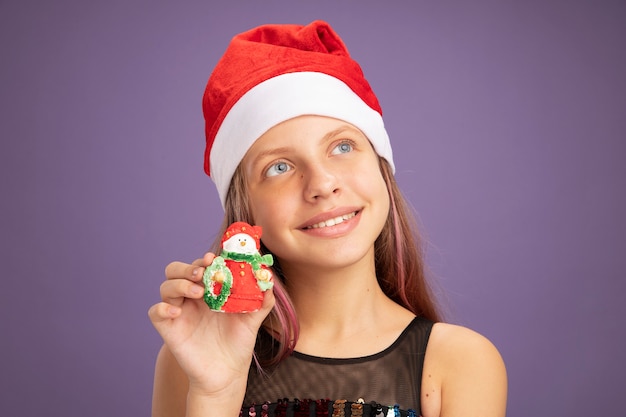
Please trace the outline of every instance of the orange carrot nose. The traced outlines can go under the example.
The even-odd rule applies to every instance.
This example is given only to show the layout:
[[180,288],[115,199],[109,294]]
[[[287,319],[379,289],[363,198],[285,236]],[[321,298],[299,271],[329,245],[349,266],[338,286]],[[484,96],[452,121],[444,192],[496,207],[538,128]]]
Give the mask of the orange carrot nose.
[[240,244],[242,247],[246,245],[246,242],[245,241],[241,241]]

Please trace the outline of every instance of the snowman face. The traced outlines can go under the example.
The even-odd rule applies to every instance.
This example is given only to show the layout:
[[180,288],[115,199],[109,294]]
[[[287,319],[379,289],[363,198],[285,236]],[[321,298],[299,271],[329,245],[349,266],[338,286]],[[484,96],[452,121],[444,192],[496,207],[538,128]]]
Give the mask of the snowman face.
[[251,236],[244,233],[239,233],[234,235],[223,243],[223,247],[226,251],[230,252],[246,254],[253,254],[258,252],[255,240]]

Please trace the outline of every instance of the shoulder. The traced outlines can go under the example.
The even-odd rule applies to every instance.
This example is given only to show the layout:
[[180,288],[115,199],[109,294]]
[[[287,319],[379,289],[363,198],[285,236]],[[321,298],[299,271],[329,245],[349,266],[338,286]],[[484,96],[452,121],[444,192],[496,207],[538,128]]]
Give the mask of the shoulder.
[[499,353],[493,343],[485,337],[477,332],[466,327],[445,323],[435,323],[432,328],[429,343],[429,349],[432,347],[437,353],[437,355],[445,355],[446,359],[465,363],[468,359],[477,360],[490,360],[498,362],[502,361]]
[[497,349],[487,338],[472,330],[461,326],[437,322],[432,329],[425,357],[422,393],[424,417],[437,416],[477,415],[498,417],[505,416],[507,388],[507,380],[505,366],[501,356]]

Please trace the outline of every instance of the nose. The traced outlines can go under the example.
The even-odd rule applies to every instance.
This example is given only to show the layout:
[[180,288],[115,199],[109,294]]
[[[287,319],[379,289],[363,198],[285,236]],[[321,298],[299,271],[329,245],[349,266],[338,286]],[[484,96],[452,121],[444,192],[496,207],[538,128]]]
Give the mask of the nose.
[[339,182],[336,173],[333,172],[331,168],[322,164],[315,164],[307,169],[301,174],[304,182],[304,196],[307,201],[314,202],[322,199],[327,198],[340,192]]

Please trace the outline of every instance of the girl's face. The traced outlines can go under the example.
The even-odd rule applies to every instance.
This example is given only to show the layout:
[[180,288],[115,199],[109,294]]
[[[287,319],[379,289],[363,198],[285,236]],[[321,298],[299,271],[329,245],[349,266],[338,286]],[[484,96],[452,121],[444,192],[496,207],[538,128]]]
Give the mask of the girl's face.
[[266,246],[280,261],[282,266],[295,265],[334,268],[347,266],[359,262],[368,262],[373,266],[374,242],[384,226],[389,210],[389,195],[377,161],[378,157],[367,138],[351,124],[332,118],[317,116],[300,116],[275,126],[259,138],[248,151],[242,162],[246,180],[250,207],[255,223],[263,228],[262,240]]

